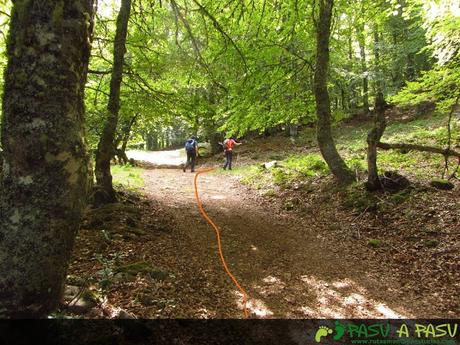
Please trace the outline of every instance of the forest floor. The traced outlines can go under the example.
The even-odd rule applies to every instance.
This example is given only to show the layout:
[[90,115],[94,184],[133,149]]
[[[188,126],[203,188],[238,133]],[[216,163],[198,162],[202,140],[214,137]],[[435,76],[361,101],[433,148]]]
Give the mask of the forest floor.
[[[223,251],[230,269],[249,295],[250,317],[267,318],[386,318],[409,317],[415,318],[460,317],[458,293],[460,289],[460,246],[458,241],[460,198],[458,190],[442,191],[431,187],[428,179],[415,175],[409,177],[414,182],[409,189],[396,193],[369,194],[359,185],[344,189],[337,187],[330,176],[322,173],[287,184],[284,179],[291,176],[287,169],[293,158],[287,158],[285,167],[272,172],[259,167],[240,170],[230,173],[219,170],[199,176],[199,188],[205,209],[221,229]],[[125,191],[119,195],[122,202],[89,211],[78,237],[68,283],[78,295],[94,302],[82,307],[84,317],[116,317],[120,312],[140,318],[243,318],[242,296],[225,273],[220,261],[214,230],[201,217],[194,197],[193,174],[176,169],[138,169],[122,173],[121,181],[131,177],[142,178],[144,182],[134,187],[142,193]],[[267,138],[246,145],[242,151],[250,162],[240,158],[236,165],[258,164],[269,159],[282,159],[285,151],[305,153],[305,143],[290,148],[288,139]],[[383,163],[413,166],[413,159],[389,156]],[[220,157],[202,162],[200,166],[216,166]],[[359,142],[367,128],[352,129],[361,135]],[[313,165],[321,172],[323,168],[313,159]],[[69,308],[66,313],[78,313],[78,308]],[[413,126],[420,133],[419,123]]]
[[[199,188],[205,209],[221,228],[224,254],[231,270],[249,295],[251,317],[274,318],[341,318],[458,317],[458,245],[453,241],[457,236],[446,227],[435,236],[442,244],[433,248],[425,245],[413,246],[418,237],[427,237],[426,228],[420,224],[400,224],[400,218],[375,219],[364,222],[340,207],[334,210],[337,198],[334,190],[322,191],[324,201],[313,204],[302,215],[283,210],[280,204],[267,199],[241,185],[235,176],[211,173],[200,177]],[[132,196],[117,207],[95,210],[80,233],[71,272],[73,277],[99,277],[99,286],[105,281],[105,294],[111,304],[141,318],[243,318],[241,296],[221,266],[214,232],[200,216],[194,197],[192,174],[176,170],[145,170],[145,197]],[[440,207],[430,207],[430,213],[422,215],[421,221],[449,215]],[[369,246],[369,237],[385,237],[383,246]],[[405,225],[411,229],[402,239],[389,231],[400,232]],[[96,308],[87,317],[109,317]]]

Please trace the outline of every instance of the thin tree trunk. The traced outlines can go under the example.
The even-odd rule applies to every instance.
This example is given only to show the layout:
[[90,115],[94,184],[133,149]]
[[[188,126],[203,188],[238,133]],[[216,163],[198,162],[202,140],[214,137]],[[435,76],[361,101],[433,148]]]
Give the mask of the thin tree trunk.
[[407,55],[407,61],[406,74],[406,78],[408,81],[412,81],[415,79],[416,75],[415,57],[414,53],[410,53],[408,54]]
[[108,105],[108,117],[104,127],[103,132],[98,145],[96,156],[96,163],[95,172],[97,184],[100,192],[104,193],[103,199],[107,202],[115,202],[116,198],[112,182],[112,177],[110,169],[110,163],[115,151],[114,142],[118,120],[120,105],[120,90],[123,73],[123,67],[126,50],[126,43],[128,23],[131,7],[131,0],[122,0],[120,10],[118,15],[114,45],[114,53],[113,66],[110,85],[110,91]]
[[[395,89],[399,89],[404,83],[403,73],[402,70],[401,63],[400,59],[396,56],[392,60],[392,73],[391,71],[392,79],[392,88]],[[399,42],[398,41],[398,34],[395,28],[392,34],[393,40],[393,46],[396,47],[401,43]]]
[[159,135],[159,148],[160,150],[164,149],[165,145],[165,137],[164,130],[162,130]]
[[382,75],[380,51],[381,51],[379,34],[377,26],[375,26],[374,29],[374,55],[375,59],[374,63],[375,75],[375,81],[376,95],[379,96],[377,95],[382,92],[383,98],[385,94],[384,90],[383,75]]
[[61,1],[57,0],[13,1],[7,52],[8,64],[5,74],[5,84],[3,100],[2,145],[4,152],[3,174],[1,178],[0,219],[0,317],[44,317],[58,305],[62,293],[75,236],[79,227],[82,211],[85,205],[89,181],[88,176],[89,162],[84,141],[84,89],[90,52],[90,40],[93,23],[93,0]]
[[344,112],[348,111],[348,104],[346,100],[346,92],[342,86],[341,88],[341,107]]
[[145,142],[145,150],[149,151],[153,151],[157,149],[158,142],[156,133],[155,133],[150,130],[147,130],[149,131],[143,133],[143,138]]
[[377,159],[377,146],[384,132],[386,127],[385,112],[385,108],[386,104],[382,93],[380,92],[376,96],[375,111],[375,120],[373,129],[369,133],[367,138],[368,148],[367,158],[368,164],[368,180],[366,186],[367,190],[378,190],[382,188],[381,182],[378,174]]
[[[353,79],[352,79],[349,85],[349,90],[350,88],[349,95],[349,107],[352,113],[353,112],[354,112],[356,108],[356,92],[354,83]],[[352,36],[352,31],[350,28],[350,33],[348,41],[349,64],[349,72],[352,73],[353,71],[354,60],[353,57]]]
[[369,83],[368,74],[367,59],[365,46],[364,25],[360,25],[357,29],[357,34],[360,51],[361,65],[362,78],[363,92],[363,111],[369,114]]
[[218,143],[223,141],[223,137],[222,136],[217,130],[217,126],[212,119],[212,116],[210,113],[209,118],[211,118],[211,119],[205,122],[205,130],[206,136],[208,139],[210,143],[211,148],[211,152],[212,154],[216,154],[222,151],[222,146]]
[[138,112],[130,121],[125,130],[123,134],[123,138],[121,144],[120,153],[121,157],[120,158],[124,161],[124,165],[128,163],[128,158],[126,154],[126,151],[127,147],[131,134],[132,129],[137,120],[137,119],[140,114]]
[[[140,113],[136,113],[127,123],[124,123],[121,129],[121,133],[117,136],[119,137],[115,140],[116,156],[119,165],[126,165],[129,160],[126,154],[126,150],[129,139],[130,138],[131,130],[136,121],[136,120]],[[119,147],[120,143],[122,145]]]
[[353,181],[354,177],[337,151],[331,131],[331,114],[329,93],[327,88],[327,84],[329,64],[329,52],[330,30],[333,5],[333,0],[320,0],[319,19],[317,22],[317,50],[316,61],[315,80],[314,85],[316,102],[317,118],[317,136],[318,142],[322,155],[334,176],[338,179],[339,183],[346,184]]

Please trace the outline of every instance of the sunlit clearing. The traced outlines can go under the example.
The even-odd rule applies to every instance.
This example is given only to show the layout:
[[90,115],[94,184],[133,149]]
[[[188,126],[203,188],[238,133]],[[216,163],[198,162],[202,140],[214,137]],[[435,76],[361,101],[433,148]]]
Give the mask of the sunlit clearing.
[[263,282],[272,284],[279,283],[277,284],[282,283],[281,280],[275,277],[271,276],[267,276],[267,277],[263,279]]
[[211,318],[216,317],[215,312],[212,312],[208,310],[205,308],[200,308],[198,311],[198,317],[203,319],[207,319]]
[[349,279],[346,279],[330,283],[323,281],[311,276],[301,276],[301,280],[308,285],[306,289],[317,295],[316,300],[314,305],[303,306],[297,309],[297,311],[309,318],[401,318],[412,317],[407,313],[401,314],[393,310],[386,305],[376,301],[367,296],[367,292],[365,289]]
[[344,280],[345,281],[342,281],[334,282],[333,285],[335,288],[340,289],[346,288],[350,287],[350,286],[348,282]]
[[401,315],[396,313],[385,305],[386,304],[379,304],[378,306],[377,304],[376,310],[377,310],[383,314],[387,318],[401,318],[405,317]]
[[129,159],[148,162],[152,164],[159,165],[180,166],[184,163],[185,159],[184,154],[184,149],[179,150],[161,151],[153,151],[131,150],[126,152]]
[[211,199],[217,200],[221,200],[226,199],[226,196],[222,195],[213,195],[215,196],[211,196]]
[[265,283],[263,286],[257,285],[256,284],[253,288],[259,292],[262,296],[268,297],[268,296],[281,293],[285,288],[286,286],[287,285],[278,278],[272,276],[268,276],[265,278],[261,280]]
[[[264,318],[268,317],[273,316],[273,312],[269,310],[269,309],[263,301],[259,299],[251,298],[248,301],[246,306],[250,314],[256,315],[257,317]],[[237,297],[237,305],[239,309],[243,310],[244,308],[243,300],[243,296],[241,292],[237,291],[233,292]]]

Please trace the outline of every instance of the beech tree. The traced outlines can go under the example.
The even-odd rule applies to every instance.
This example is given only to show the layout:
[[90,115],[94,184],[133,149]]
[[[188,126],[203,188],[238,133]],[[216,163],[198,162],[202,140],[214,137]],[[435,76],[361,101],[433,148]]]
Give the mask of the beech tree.
[[96,157],[96,166],[95,171],[97,183],[104,195],[103,199],[108,202],[116,201],[116,197],[113,187],[110,169],[110,163],[114,155],[116,147],[114,145],[120,107],[120,89],[123,76],[123,70],[124,58],[126,51],[126,40],[128,29],[128,24],[131,7],[131,0],[122,0],[120,10],[118,16],[113,52],[113,65],[110,86],[110,94],[107,108],[108,114],[103,131],[102,135],[99,142]]
[[329,49],[333,0],[319,0],[319,16],[316,22],[317,28],[317,44],[316,67],[314,83],[317,117],[317,136],[319,148],[324,159],[332,172],[339,182],[344,184],[352,182],[354,178],[352,173],[347,167],[345,163],[337,151],[331,130],[331,114],[329,93],[327,87],[329,64]]
[[1,176],[0,223],[0,317],[42,317],[55,308],[59,301],[76,233],[79,227],[82,210],[85,205],[88,182],[88,160],[83,137],[84,111],[83,97],[90,51],[90,40],[93,23],[93,0],[58,1],[54,0],[18,0],[13,3],[7,49],[8,64],[5,73],[2,124],[3,171]]

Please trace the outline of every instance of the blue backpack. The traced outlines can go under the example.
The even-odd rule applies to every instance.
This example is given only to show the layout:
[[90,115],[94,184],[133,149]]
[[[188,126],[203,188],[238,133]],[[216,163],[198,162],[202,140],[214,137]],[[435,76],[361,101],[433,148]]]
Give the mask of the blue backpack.
[[187,140],[185,144],[185,148],[187,152],[192,152],[196,150],[196,143],[194,139],[190,139],[188,140]]

